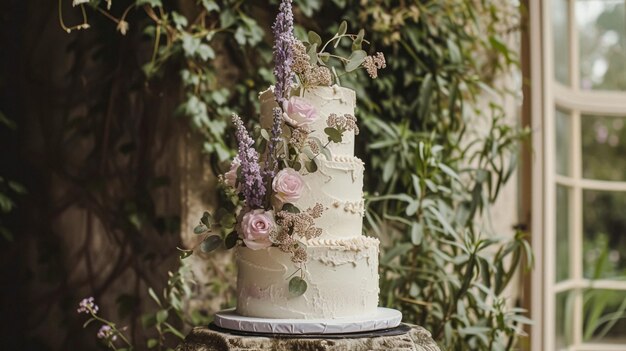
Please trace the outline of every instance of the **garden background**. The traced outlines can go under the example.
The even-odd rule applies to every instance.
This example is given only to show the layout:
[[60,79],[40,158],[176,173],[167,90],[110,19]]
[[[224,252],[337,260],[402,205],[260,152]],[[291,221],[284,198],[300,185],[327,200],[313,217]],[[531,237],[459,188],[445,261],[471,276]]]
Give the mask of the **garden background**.
[[[93,296],[100,307],[100,314],[117,323],[137,349],[174,347],[190,326],[208,323],[214,310],[233,305],[235,270],[228,252],[188,257],[181,268],[178,248],[194,246],[193,229],[205,209],[219,209],[221,198],[215,175],[225,171],[235,149],[229,114],[236,111],[254,127],[258,120],[258,93],[273,82],[270,27],[277,10],[277,1],[167,1],[155,0],[115,1],[23,1],[11,0],[0,5],[2,47],[0,85],[0,199],[2,340],[9,349],[34,350],[96,349],[105,347],[96,339],[97,323],[82,328],[86,317],[75,312],[82,297]],[[402,309],[404,321],[424,325],[445,349],[510,349],[528,342],[518,334],[529,321],[521,305],[523,292],[516,283],[532,262],[524,226],[527,214],[516,212],[516,200],[500,200],[510,222],[494,226],[489,215],[506,182],[513,195],[520,144],[529,134],[515,119],[521,102],[522,83],[518,54],[525,10],[508,1],[418,1],[294,0],[298,37],[305,40],[310,29],[329,39],[345,18],[352,33],[364,28],[371,41],[368,52],[384,51],[388,64],[376,80],[368,80],[364,72],[341,81],[357,91],[360,131],[356,153],[366,164],[365,186],[367,205],[366,234],[381,238],[381,305]]]

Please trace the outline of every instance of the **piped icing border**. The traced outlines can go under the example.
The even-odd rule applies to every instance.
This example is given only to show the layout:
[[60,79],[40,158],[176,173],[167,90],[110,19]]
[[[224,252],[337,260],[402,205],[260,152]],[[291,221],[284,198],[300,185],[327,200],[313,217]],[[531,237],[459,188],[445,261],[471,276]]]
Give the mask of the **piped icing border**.
[[362,236],[363,235],[355,237],[346,239],[324,239],[316,238],[308,240],[303,243],[309,248],[318,247],[329,247],[341,249],[346,250],[356,251],[360,251],[367,250],[373,248],[377,248],[381,242],[377,238]]

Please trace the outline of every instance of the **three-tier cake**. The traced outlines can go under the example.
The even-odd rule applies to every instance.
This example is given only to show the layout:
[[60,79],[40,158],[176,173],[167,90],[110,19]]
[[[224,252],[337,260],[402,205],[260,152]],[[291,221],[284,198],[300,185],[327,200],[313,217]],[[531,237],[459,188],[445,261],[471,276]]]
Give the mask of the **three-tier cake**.
[[[320,203],[324,208],[321,217],[315,219],[315,225],[321,229],[321,235],[315,238],[301,241],[306,248],[308,258],[303,268],[303,278],[309,285],[304,295],[294,297],[289,290],[289,278],[294,272],[291,256],[276,247],[253,250],[243,246],[236,249],[238,271],[237,292],[237,314],[253,317],[312,319],[351,317],[374,313],[378,305],[378,263],[379,243],[377,239],[363,236],[362,229],[364,212],[363,187],[364,164],[354,153],[355,131],[344,131],[341,143],[328,143],[331,159],[321,154],[315,160],[318,169],[311,174],[302,168],[304,187],[301,197],[293,203],[299,208],[308,208]],[[297,92],[302,98],[313,106],[318,114],[311,125],[309,137],[325,140],[328,117],[333,114],[354,116],[355,102],[355,91],[334,85],[325,87],[320,86]],[[260,94],[261,106],[261,127],[271,128],[274,107],[278,107],[272,90],[270,89]]]

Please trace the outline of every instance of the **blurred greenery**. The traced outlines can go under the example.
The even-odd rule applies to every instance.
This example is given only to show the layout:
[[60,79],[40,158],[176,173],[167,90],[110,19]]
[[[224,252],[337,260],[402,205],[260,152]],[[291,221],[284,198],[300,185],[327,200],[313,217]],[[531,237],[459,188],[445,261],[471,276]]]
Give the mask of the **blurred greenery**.
[[[532,264],[532,253],[521,229],[495,234],[488,223],[490,207],[515,170],[519,143],[528,132],[508,123],[501,104],[508,91],[496,87],[494,80],[517,69],[517,53],[511,44],[519,33],[522,10],[509,1],[492,0],[392,1],[339,0],[327,1],[294,0],[298,37],[305,38],[307,29],[330,37],[344,18],[352,28],[365,28],[372,43],[370,50],[386,53],[388,67],[372,82],[363,73],[342,79],[342,84],[358,91],[358,116],[361,127],[356,154],[366,162],[367,232],[382,239],[380,266],[381,304],[402,310],[405,322],[422,324],[446,350],[508,350],[518,348],[523,325],[530,323],[524,311],[502,294],[520,268]],[[159,235],[177,233],[178,215],[158,213],[155,206],[156,191],[172,185],[153,165],[165,148],[171,121],[147,118],[151,107],[163,96],[174,96],[179,104],[172,112],[186,117],[215,173],[224,171],[225,162],[234,154],[232,131],[226,120],[232,111],[248,117],[257,117],[259,92],[272,83],[270,23],[277,10],[277,1],[205,0],[190,2],[140,0],[124,3],[94,0],[73,9],[74,26],[66,25],[69,6],[59,6],[59,19],[77,41],[68,48],[77,58],[70,74],[78,78],[88,57],[103,63],[102,84],[87,93],[90,115],[62,121],[63,130],[55,138],[68,148],[87,137],[93,147],[77,172],[69,173],[61,156],[54,172],[74,184],[83,205],[98,216],[122,248],[129,244],[132,267],[144,277],[143,261],[175,253],[157,248],[171,241],[152,240]],[[190,322],[179,315],[161,313],[161,320],[176,328],[207,320],[201,316]],[[137,349],[148,343],[162,348],[174,346],[178,338],[136,338]],[[233,286],[213,285],[230,303]],[[117,298],[121,307],[141,297],[137,294]],[[132,114],[131,106],[146,106],[145,114]],[[129,322],[133,327],[141,317],[134,309]],[[134,96],[135,104],[122,99],[124,94]],[[110,155],[122,156],[121,162],[113,162]],[[186,311],[196,317],[199,311]]]

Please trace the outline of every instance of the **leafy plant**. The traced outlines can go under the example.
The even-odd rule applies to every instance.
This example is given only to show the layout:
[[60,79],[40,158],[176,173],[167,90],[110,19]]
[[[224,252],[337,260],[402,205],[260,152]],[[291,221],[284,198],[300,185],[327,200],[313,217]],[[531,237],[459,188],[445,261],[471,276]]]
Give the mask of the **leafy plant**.
[[[385,52],[388,58],[386,75],[372,82],[362,76],[347,76],[340,82],[357,90],[361,131],[357,152],[368,166],[365,189],[369,191],[367,221],[370,231],[381,237],[384,244],[381,259],[381,302],[403,310],[405,321],[421,324],[447,349],[512,349],[516,344],[521,326],[529,322],[520,308],[510,308],[501,294],[523,262],[530,265],[532,257],[523,233],[518,231],[513,238],[489,231],[489,209],[514,170],[518,143],[528,133],[506,123],[499,98],[504,92],[494,87],[493,79],[514,67],[518,59],[507,43],[507,36],[517,31],[519,8],[496,0],[478,2],[447,0],[432,2],[397,2],[376,1],[360,7],[362,1],[340,0],[325,2],[294,1],[301,11],[295,15],[317,19],[306,23],[307,29],[330,36],[338,56],[349,58],[353,48],[335,37],[344,30],[332,24],[340,18],[352,23],[360,23],[373,38],[369,50]],[[234,154],[225,119],[232,112],[228,105],[253,110],[257,103],[256,90],[271,81],[268,46],[262,41],[263,31],[252,13],[261,9],[242,1],[200,1],[193,15],[183,15],[155,0],[138,0],[130,6],[145,13],[151,22],[143,30],[153,43],[153,55],[142,69],[152,83],[159,80],[176,61],[184,87],[184,99],[177,111],[189,117],[192,127],[203,139],[203,149],[211,159],[213,167],[221,173],[221,162]],[[218,81],[216,62],[221,55],[237,61],[239,68],[237,83]],[[317,37],[300,28],[296,28],[302,40],[315,44]],[[133,23],[121,24],[126,19],[116,18],[119,32],[136,30]],[[98,12],[106,11],[103,3],[95,1],[89,3]],[[216,50],[226,42],[234,54]],[[485,110],[479,102],[485,99],[492,101]],[[315,51],[322,62],[325,54]]]
[[191,286],[196,283],[191,279],[192,275],[188,266],[181,261],[181,266],[175,273],[169,272],[169,278],[166,287],[159,296],[152,288],[147,289],[149,296],[158,307],[155,312],[144,314],[141,318],[143,328],[147,330],[154,330],[156,333],[155,337],[147,339],[145,346],[133,344],[127,334],[127,327],[120,327],[114,322],[103,317],[99,312],[99,308],[96,304],[93,297],[83,299],[80,303],[77,312],[86,314],[90,316],[83,325],[84,329],[93,324],[100,325],[97,336],[108,348],[118,351],[128,351],[144,349],[150,349],[171,351],[185,337],[180,326],[194,326],[208,321],[196,315],[191,317],[185,310],[185,302],[192,294]]

